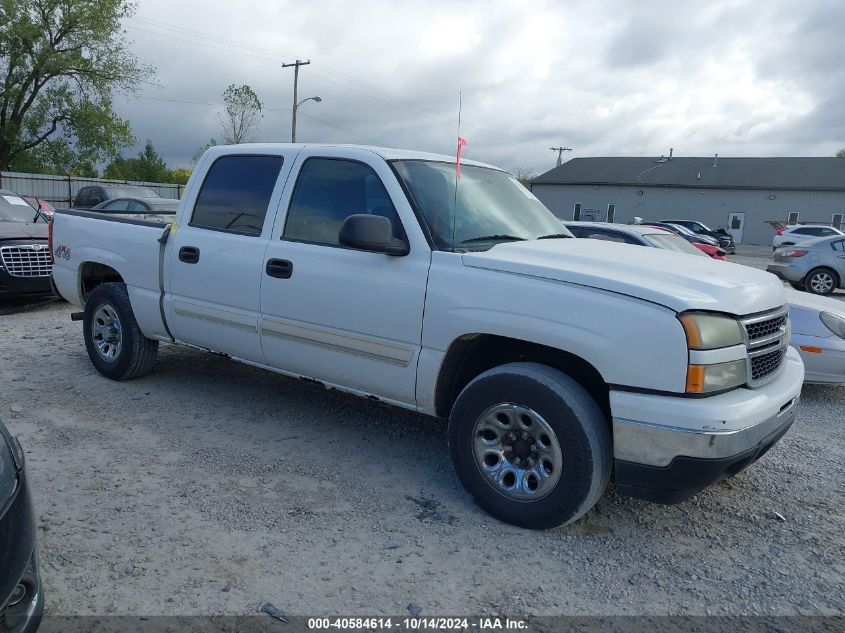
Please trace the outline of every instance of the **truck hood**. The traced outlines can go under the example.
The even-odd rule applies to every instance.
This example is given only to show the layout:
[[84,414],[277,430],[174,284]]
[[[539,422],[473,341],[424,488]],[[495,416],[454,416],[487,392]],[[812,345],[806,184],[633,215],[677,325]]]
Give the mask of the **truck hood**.
[[585,239],[552,239],[499,244],[484,252],[464,253],[461,258],[466,266],[513,274],[518,274],[581,285],[631,296],[665,306],[679,312],[692,309],[717,311],[742,316],[779,307],[787,303],[783,285],[774,275],[749,267],[655,248]]
[[42,239],[46,240],[48,236],[48,225],[45,223],[40,223],[34,224],[30,223],[7,221],[0,221],[0,240],[11,239]]

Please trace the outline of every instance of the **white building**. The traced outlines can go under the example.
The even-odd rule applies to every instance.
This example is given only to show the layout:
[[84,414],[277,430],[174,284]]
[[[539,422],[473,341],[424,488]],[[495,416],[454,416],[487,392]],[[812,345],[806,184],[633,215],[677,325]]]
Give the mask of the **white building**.
[[832,224],[841,229],[845,224],[845,158],[771,158],[673,157],[605,157],[573,159],[535,178],[532,184],[533,193],[561,219],[601,220],[627,223],[639,216],[645,220],[696,219],[713,228],[728,227],[738,243],[763,245],[770,244],[775,231],[768,221]]

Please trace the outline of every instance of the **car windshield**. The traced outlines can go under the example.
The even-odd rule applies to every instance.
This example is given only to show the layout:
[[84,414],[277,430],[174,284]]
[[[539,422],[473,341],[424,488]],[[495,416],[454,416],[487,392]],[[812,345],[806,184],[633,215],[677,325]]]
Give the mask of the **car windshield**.
[[655,233],[651,234],[644,234],[643,237],[655,247],[693,255],[708,257],[707,255],[684,239],[677,235],[669,233]]
[[159,194],[153,190],[145,187],[135,186],[129,187],[108,187],[108,192],[109,198],[133,197],[144,198],[160,198]]
[[5,193],[0,195],[0,221],[6,221],[27,223],[31,223],[46,220],[39,214],[21,197],[17,195]]
[[495,169],[465,165],[461,166],[461,179],[456,181],[456,166],[450,163],[416,160],[393,161],[397,172],[414,201],[430,231],[436,248],[443,250],[461,250],[491,247],[497,243],[509,241],[530,240],[546,237],[573,237],[554,215],[529,191],[506,173]]

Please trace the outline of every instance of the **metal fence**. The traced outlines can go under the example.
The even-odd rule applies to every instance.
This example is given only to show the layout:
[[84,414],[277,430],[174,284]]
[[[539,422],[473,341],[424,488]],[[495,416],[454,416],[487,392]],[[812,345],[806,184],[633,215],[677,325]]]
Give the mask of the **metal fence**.
[[180,198],[184,185],[168,183],[157,183],[68,176],[62,176],[13,172],[0,172],[0,189],[10,190],[20,195],[30,195],[43,199],[57,207],[71,207],[79,189],[87,185],[106,184],[121,184],[140,185],[150,188],[164,198]]

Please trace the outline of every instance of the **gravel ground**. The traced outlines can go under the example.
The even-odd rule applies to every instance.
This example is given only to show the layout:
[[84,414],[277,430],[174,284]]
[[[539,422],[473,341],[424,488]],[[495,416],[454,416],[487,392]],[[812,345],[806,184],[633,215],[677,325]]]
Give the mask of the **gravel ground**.
[[612,487],[592,512],[573,526],[534,533],[499,523],[476,508],[455,477],[445,448],[445,424],[438,421],[241,365],[191,349],[163,345],[153,374],[135,381],[115,383],[98,376],[84,353],[80,324],[69,322],[70,306],[58,302],[27,313],[1,316],[0,414],[25,445],[37,509],[48,614],[251,614],[266,600],[291,614],[407,614],[408,604],[418,605],[424,614],[842,614],[845,589],[845,528],[843,480],[845,387],[806,387],[795,427],[757,465],[680,505],[664,507],[619,497]]

